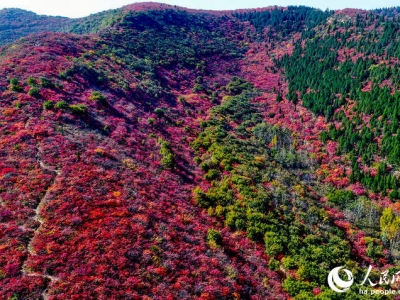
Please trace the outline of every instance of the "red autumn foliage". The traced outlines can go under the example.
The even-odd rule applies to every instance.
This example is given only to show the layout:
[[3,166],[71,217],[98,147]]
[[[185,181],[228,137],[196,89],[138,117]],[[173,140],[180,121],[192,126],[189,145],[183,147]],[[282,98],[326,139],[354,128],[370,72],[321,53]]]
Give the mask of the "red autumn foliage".
[[[282,273],[269,270],[264,245],[250,241],[243,233],[234,233],[226,228],[220,219],[212,217],[191,202],[193,187],[210,188],[210,183],[203,181],[203,172],[192,163],[195,155],[189,145],[200,129],[201,121],[207,118],[213,104],[206,92],[193,93],[194,80],[201,74],[205,82],[225,85],[234,74],[243,77],[264,92],[253,100],[261,106],[265,122],[290,129],[296,150],[308,154],[317,174],[323,182],[337,188],[349,188],[358,196],[366,193],[359,183],[349,185],[349,165],[336,155],[337,144],[333,141],[325,145],[319,139],[320,133],[329,127],[324,118],[315,116],[299,104],[295,106],[287,100],[276,103],[277,93],[287,94],[287,82],[275,69],[272,57],[278,58],[293,50],[293,41],[284,41],[277,45],[257,43],[240,33],[229,37],[250,45],[242,61],[231,60],[213,56],[205,57],[206,73],[179,66],[170,68],[158,67],[154,74],[164,79],[163,86],[171,88],[169,97],[176,98],[182,95],[184,100],[172,102],[166,97],[148,99],[139,88],[139,77],[110,56],[91,57],[91,51],[96,48],[98,36],[81,36],[62,34],[42,34],[3,48],[0,60],[0,78],[18,78],[25,91],[20,93],[9,91],[7,83],[0,82],[0,123],[2,135],[0,141],[0,197],[2,205],[0,211],[0,298],[8,298],[16,294],[28,299],[41,298],[43,293],[50,299],[143,299],[143,294],[152,299],[288,299],[281,285]],[[308,186],[306,192],[318,199],[334,225],[345,232],[350,242],[354,256],[368,262],[363,233],[346,221],[343,213],[330,207],[312,187]],[[78,72],[68,79],[58,75],[72,68],[74,59],[80,59],[93,66],[104,70],[111,78],[109,84],[95,85]],[[70,104],[85,104],[90,112],[79,117],[68,110],[44,110],[44,100],[66,101]],[[25,94],[29,89],[26,83],[28,76],[49,78],[58,83],[57,87],[42,87],[39,99]],[[163,167],[159,150],[159,138],[170,141],[176,164],[168,170]],[[213,249],[205,241],[210,228],[217,228],[222,234],[222,247]],[[91,101],[90,94],[100,89],[107,99],[107,106]],[[125,7],[128,9],[173,8],[167,5],[145,3]],[[166,118],[158,118],[151,101],[166,110]],[[229,30],[234,26],[231,19],[222,24]],[[129,82],[129,88],[122,88],[121,77]],[[370,195],[373,200],[386,202],[376,195]],[[322,291],[316,287],[312,292],[317,295]],[[341,55],[354,53],[351,49]]]
[[[37,99],[24,94],[2,89],[0,107],[2,138],[0,142],[0,179],[2,207],[0,211],[0,270],[4,271],[5,277],[1,279],[0,298],[8,298],[16,294],[30,299],[40,298],[43,292],[50,299],[114,299],[126,297],[139,300],[144,293],[153,299],[206,297],[210,299],[240,297],[285,299],[278,274],[267,269],[267,264],[261,244],[256,246],[243,235],[224,230],[221,222],[210,217],[191,202],[191,191],[202,176],[201,171],[191,165],[194,155],[187,143],[195,137],[187,134],[183,126],[168,126],[166,120],[158,119],[155,127],[145,120],[154,116],[135,93],[121,93],[111,87],[103,87],[110,107],[102,107],[90,101],[88,96],[93,89],[89,82],[78,74],[71,80],[59,79],[58,74],[72,66],[71,57],[78,57],[94,48],[94,39],[61,34],[37,35],[14,49],[6,46],[0,62],[1,76],[17,77],[24,86],[28,76],[49,78],[61,86],[41,88],[41,98]],[[187,101],[196,113],[187,114],[185,102],[169,109],[167,100],[159,104],[166,107],[168,114],[182,116],[189,130],[198,130],[200,123],[199,118],[213,105],[196,95],[189,95],[196,75],[187,69],[186,74],[171,76],[171,86],[177,85],[173,93],[186,95]],[[66,110],[43,110],[43,100],[61,101],[67,100],[71,103],[85,103],[91,112],[86,116],[77,116]],[[166,171],[160,164],[158,136],[170,140],[176,159],[176,167]],[[215,227],[223,232],[223,249],[210,249],[206,242],[207,230]],[[214,76],[225,83],[230,79],[220,70],[216,70],[205,78]],[[112,59],[104,58],[107,68],[120,68]],[[185,87],[178,84],[187,74],[192,78]],[[20,108],[10,109],[14,100],[19,100]],[[227,266],[236,272],[235,278],[227,274]],[[136,79],[131,74],[124,73],[133,83]],[[268,288],[264,286],[265,277],[269,277]],[[33,46],[37,40],[41,41],[42,47]],[[182,136],[187,136],[188,142],[182,143]],[[55,59],[51,61],[47,59],[50,54]],[[231,62],[220,61],[228,66]],[[7,68],[14,63],[16,68]]]

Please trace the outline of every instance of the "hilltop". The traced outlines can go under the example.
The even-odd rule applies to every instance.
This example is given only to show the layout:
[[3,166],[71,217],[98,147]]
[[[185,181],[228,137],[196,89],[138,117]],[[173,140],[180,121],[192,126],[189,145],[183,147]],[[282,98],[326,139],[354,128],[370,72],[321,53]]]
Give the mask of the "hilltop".
[[21,37],[26,36],[30,34],[48,31],[56,31],[60,30],[68,23],[69,19],[61,17],[55,17],[41,16],[31,12],[20,9],[2,9],[0,12],[0,45],[6,44],[16,40]]
[[119,9],[115,9],[93,14],[87,17],[79,18],[56,17],[43,15],[39,15],[35,13],[21,9],[15,8],[8,8],[0,10],[0,39],[0,46],[15,41],[20,38],[32,34],[46,32],[83,33],[96,33],[111,26],[121,17],[125,14],[131,12],[139,12],[153,10],[164,11],[169,10],[193,13],[194,14],[206,14],[220,17],[236,13],[255,12],[270,11],[284,8],[278,6],[253,9],[221,10],[207,10],[191,9],[174,5],[154,2],[142,2],[124,6]]
[[[376,270],[392,268],[397,265],[400,221],[399,149],[398,37],[399,9],[323,11],[306,7],[272,7],[248,10],[218,12],[193,10],[157,3],[139,3],[78,19],[39,16],[13,8],[0,13],[0,80],[0,287],[0,298],[9,299],[317,299],[334,299],[339,296],[327,286],[326,279],[330,269],[346,265],[360,282],[370,264]],[[356,285],[340,299],[361,299]],[[379,280],[379,271],[370,278]]]

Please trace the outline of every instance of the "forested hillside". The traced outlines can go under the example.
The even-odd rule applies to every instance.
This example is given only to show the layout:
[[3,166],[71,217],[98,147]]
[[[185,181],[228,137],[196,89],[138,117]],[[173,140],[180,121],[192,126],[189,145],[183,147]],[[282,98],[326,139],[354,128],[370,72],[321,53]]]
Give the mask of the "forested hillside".
[[[1,10],[0,34],[0,138],[0,299],[366,299],[358,291],[369,266],[373,266],[370,282],[379,282],[382,271],[389,270],[390,276],[398,271],[400,232],[400,144],[399,41],[400,9],[324,11],[302,6],[219,12],[190,10],[158,3],[140,3],[78,19],[45,17],[18,10]],[[354,273],[355,284],[345,294],[334,292],[327,284],[328,272],[339,265]],[[394,283],[374,287],[366,283],[362,289],[397,288]],[[374,295],[370,299],[397,299],[393,296]]]
[[57,31],[64,27],[70,21],[68,18],[58,17],[41,16],[31,12],[20,9],[4,9],[0,11],[0,45],[6,44],[33,33],[37,33],[47,31]]

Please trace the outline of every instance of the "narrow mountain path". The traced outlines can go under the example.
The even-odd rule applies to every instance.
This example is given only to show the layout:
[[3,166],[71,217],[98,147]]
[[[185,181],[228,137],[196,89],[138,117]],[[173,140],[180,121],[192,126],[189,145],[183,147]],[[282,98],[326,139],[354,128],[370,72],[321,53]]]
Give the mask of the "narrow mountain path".
[[53,186],[61,174],[61,170],[59,170],[54,167],[49,166],[45,164],[41,157],[41,149],[38,143],[37,148],[38,151],[36,156],[37,160],[41,168],[55,174],[54,177],[46,189],[44,195],[43,195],[34,211],[35,211],[35,216],[32,218],[36,221],[40,223],[39,227],[34,231],[32,237],[29,242],[27,248],[28,252],[28,256],[24,262],[22,266],[22,270],[23,275],[28,276],[34,277],[36,276],[44,278],[48,280],[47,288],[43,291],[42,296],[44,300],[49,299],[48,293],[48,289],[52,282],[60,280],[59,278],[45,273],[35,272],[31,271],[27,264],[28,264],[29,258],[37,254],[34,247],[34,241],[36,236],[41,230],[45,221],[41,216],[41,211],[46,204],[50,201],[51,197],[51,191]]

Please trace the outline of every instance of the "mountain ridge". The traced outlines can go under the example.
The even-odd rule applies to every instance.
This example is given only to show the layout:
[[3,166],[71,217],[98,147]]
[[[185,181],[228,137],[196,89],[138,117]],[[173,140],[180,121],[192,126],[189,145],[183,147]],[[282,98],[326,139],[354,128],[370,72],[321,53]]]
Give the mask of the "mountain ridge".
[[[0,22],[6,25],[0,26],[0,45],[14,41],[20,38],[33,33],[39,33],[44,31],[59,32],[74,32],[74,27],[79,26],[79,24],[86,21],[91,23],[96,22],[96,19],[100,18],[100,22],[104,22],[103,16],[119,14],[129,11],[164,10],[169,9],[178,10],[194,13],[203,13],[218,16],[222,16],[228,14],[270,11],[278,9],[287,9],[287,7],[274,6],[246,9],[224,10],[210,10],[194,9],[172,5],[154,2],[140,2],[124,6],[118,9],[113,9],[91,14],[89,16],[77,18],[71,18],[59,16],[54,16],[42,15],[22,9],[16,8],[5,8],[0,11]],[[361,11],[354,9],[343,9],[335,11],[336,13],[353,14]],[[98,31],[97,26],[95,29],[79,33],[94,33]],[[18,21],[22,16],[25,20],[21,23],[15,22],[16,18]]]
[[[0,297],[7,299],[166,299],[334,299],[339,296],[327,286],[326,279],[331,268],[344,265],[360,280],[369,264],[376,270],[396,267],[399,257],[397,249],[400,214],[396,155],[398,106],[396,59],[398,55],[396,26],[398,19],[391,10],[346,18],[339,22],[330,16],[334,13],[305,7],[274,8],[260,11],[243,11],[225,15],[199,14],[179,9],[154,10],[143,4],[136,4],[145,11],[119,10],[107,11],[69,25],[70,32],[40,32],[0,46],[0,253]],[[356,285],[342,299],[361,299]],[[379,280],[379,272],[373,272],[371,280]]]

